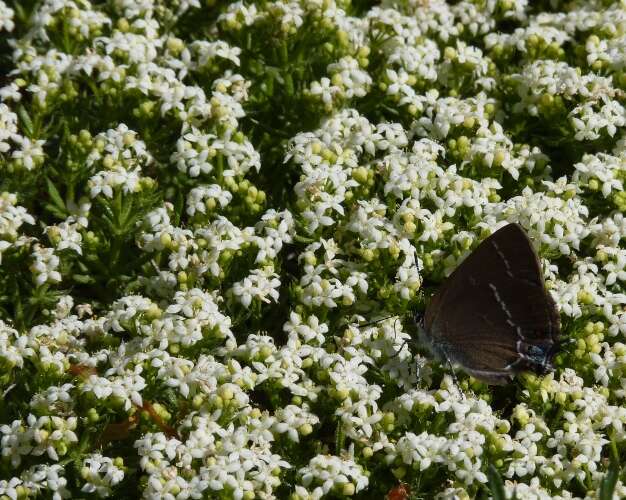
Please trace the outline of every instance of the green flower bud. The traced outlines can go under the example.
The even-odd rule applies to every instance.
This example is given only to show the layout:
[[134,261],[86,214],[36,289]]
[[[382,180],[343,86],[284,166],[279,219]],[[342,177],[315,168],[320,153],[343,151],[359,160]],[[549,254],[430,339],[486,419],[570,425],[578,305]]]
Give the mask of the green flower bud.
[[307,423],[301,425],[298,429],[299,434],[303,436],[307,436],[311,434],[313,431],[313,429],[311,425]]
[[362,257],[366,262],[370,262],[374,260],[375,256],[374,250],[370,249],[364,249],[360,252]]
[[355,485],[352,483],[346,483],[345,485],[344,483],[342,490],[342,494],[346,496],[351,496],[355,494]]
[[494,155],[493,161],[493,165],[497,167],[501,166],[504,161],[506,158],[505,151],[501,149],[497,149]]
[[593,297],[590,292],[589,292],[585,290],[581,290],[578,294],[577,298],[579,302],[585,305],[589,305],[593,303]]
[[68,450],[67,444],[65,442],[61,441],[56,446],[56,450],[58,455],[60,456],[64,456],[67,454]]
[[337,386],[337,387],[334,392],[335,396],[335,398],[341,401],[342,401],[348,398],[350,393],[348,389],[344,386]]
[[90,423],[95,423],[99,421],[100,417],[96,409],[92,407],[87,412],[87,418]]
[[195,395],[192,400],[192,405],[195,410],[200,409],[204,402],[204,398],[203,396],[198,394],[199,395]]
[[467,116],[464,118],[463,125],[464,127],[470,129],[474,127],[476,123],[476,121],[474,117],[472,116]]
[[463,135],[458,138],[457,143],[457,149],[462,153],[468,152],[471,144],[471,143],[468,137],[467,137]]
[[389,424],[393,424],[395,421],[395,414],[392,412],[387,412],[383,415],[382,422],[382,423],[386,425]]
[[364,167],[362,166],[355,169],[353,169],[352,174],[353,179],[354,179],[361,184],[366,182],[368,178],[368,170]]
[[218,393],[221,398],[226,401],[232,400],[234,396],[234,394],[231,388],[225,385],[223,385],[218,389]]
[[519,422],[522,427],[526,425],[530,420],[530,416],[525,408],[521,406],[519,406],[515,409],[514,414],[514,418]]
[[449,61],[450,61],[454,60],[457,56],[457,52],[454,47],[450,46],[447,46],[444,50],[444,58]]
[[393,475],[398,479],[402,479],[406,474],[406,469],[404,466],[400,466],[400,467],[393,469],[392,470]]

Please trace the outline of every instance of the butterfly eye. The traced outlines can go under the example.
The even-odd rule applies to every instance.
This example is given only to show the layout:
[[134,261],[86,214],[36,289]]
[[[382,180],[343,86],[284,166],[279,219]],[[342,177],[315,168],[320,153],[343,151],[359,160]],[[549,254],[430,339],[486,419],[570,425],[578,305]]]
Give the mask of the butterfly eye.
[[540,347],[533,345],[529,346],[528,346],[526,354],[530,357],[536,357],[541,355],[542,350]]
[[543,364],[545,361],[548,352],[548,348],[542,346],[532,345],[528,347],[526,354],[531,362],[538,364]]
[[554,345],[544,345],[528,344],[522,341],[518,341],[517,348],[518,353],[522,359],[526,361],[529,369],[539,373],[544,374],[552,370],[553,368],[550,362],[553,352],[555,348]]

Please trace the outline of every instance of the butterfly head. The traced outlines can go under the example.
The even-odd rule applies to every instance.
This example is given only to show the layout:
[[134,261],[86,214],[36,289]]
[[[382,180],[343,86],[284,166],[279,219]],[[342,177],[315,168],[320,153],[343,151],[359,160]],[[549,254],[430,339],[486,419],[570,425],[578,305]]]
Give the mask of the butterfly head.
[[545,375],[553,370],[552,360],[556,354],[559,348],[559,344],[550,342],[538,343],[529,343],[519,340],[517,343],[517,349],[519,356],[529,370],[541,375]]

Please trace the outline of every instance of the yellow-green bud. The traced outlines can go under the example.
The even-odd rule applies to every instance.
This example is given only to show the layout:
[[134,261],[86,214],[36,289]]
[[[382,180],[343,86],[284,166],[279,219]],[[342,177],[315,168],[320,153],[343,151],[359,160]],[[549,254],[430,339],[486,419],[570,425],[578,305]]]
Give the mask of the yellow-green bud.
[[454,47],[449,46],[444,49],[444,58],[447,60],[452,60],[456,58],[457,54],[457,52]]
[[360,183],[364,183],[367,181],[368,177],[368,171],[365,167],[361,166],[354,169],[353,168],[352,175],[353,179]]
[[402,466],[401,466],[392,470],[393,475],[398,479],[402,479],[406,474],[406,468]]
[[355,494],[355,485],[352,483],[346,483],[345,485],[344,483],[342,490],[342,494],[346,496],[351,496]]
[[234,395],[234,394],[231,388],[225,385],[223,385],[218,389],[218,393],[220,397],[224,400],[228,401],[233,399]]
[[313,431],[313,429],[311,425],[307,423],[301,425],[298,429],[299,434],[303,436],[307,436],[311,434]]

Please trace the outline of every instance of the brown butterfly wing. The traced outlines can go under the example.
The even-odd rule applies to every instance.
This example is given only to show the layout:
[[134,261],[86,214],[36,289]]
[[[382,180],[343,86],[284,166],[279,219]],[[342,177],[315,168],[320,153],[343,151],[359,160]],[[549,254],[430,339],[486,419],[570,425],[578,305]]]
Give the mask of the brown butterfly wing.
[[[545,289],[539,260],[525,231],[518,224],[509,224],[496,232],[480,244],[450,276],[433,298],[426,311],[425,318],[425,329],[436,351],[443,352],[447,358],[460,364],[470,373],[491,383],[501,383],[508,374],[524,369],[533,369],[533,361],[538,361],[545,353],[547,363],[555,350],[559,335],[559,317],[553,300]],[[532,360],[522,359],[527,353]],[[495,376],[499,381],[489,380]]]

